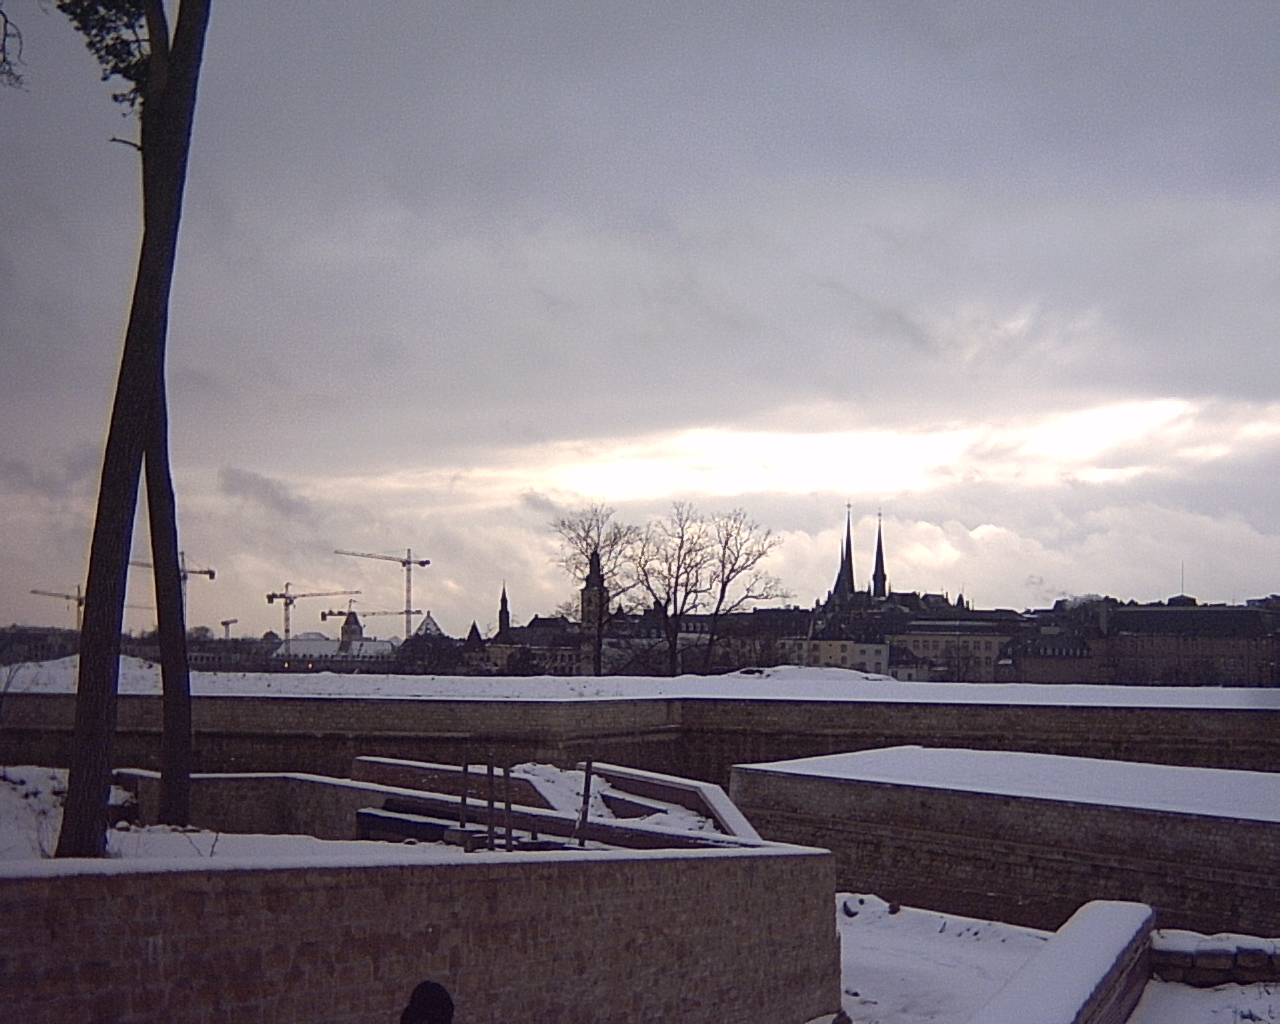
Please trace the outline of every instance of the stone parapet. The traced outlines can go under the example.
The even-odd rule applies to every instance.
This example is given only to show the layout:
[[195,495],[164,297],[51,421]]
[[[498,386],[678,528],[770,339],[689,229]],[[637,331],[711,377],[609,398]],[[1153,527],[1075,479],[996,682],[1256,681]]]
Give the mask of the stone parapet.
[[41,861],[0,863],[0,965],[5,1019],[35,1024],[96,1020],[127,1024],[217,1024],[265,1020],[275,1024],[383,1024],[396,1019],[414,985],[428,978],[445,984],[458,1004],[458,1024],[496,1024],[519,1020],[564,1024],[705,1023],[800,1024],[839,1005],[839,947],[831,912],[833,888],[830,858],[824,851],[768,849],[672,853],[462,854],[452,863],[216,862]]
[[1227,934],[1207,936],[1187,931],[1168,929],[1155,932],[1152,939],[1151,962],[1153,975],[1161,980],[1208,988],[1223,984],[1249,984],[1261,982],[1280,983],[1280,939]]

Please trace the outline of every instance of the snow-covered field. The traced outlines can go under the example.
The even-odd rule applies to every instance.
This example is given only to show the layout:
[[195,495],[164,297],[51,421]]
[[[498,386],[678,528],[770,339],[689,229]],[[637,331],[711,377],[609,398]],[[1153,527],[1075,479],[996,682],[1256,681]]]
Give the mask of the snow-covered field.
[[[842,947],[843,1007],[855,1024],[963,1024],[1045,946],[1049,932],[892,905],[872,895],[843,893],[836,897],[835,914]],[[346,863],[425,862],[501,854],[468,854],[433,844],[395,844],[368,842],[326,842],[303,836],[251,836],[165,828],[125,828],[111,831],[109,853],[124,870],[127,863],[160,868],[171,858],[212,858],[250,863],[326,860]],[[47,859],[56,841],[66,774],[54,769],[24,766],[0,769],[0,861]],[[1280,1022],[1280,986],[1261,984],[1203,990],[1152,981],[1128,1024],[1236,1024],[1240,1022]],[[581,773],[562,772],[550,766],[526,765],[519,767],[558,808],[573,809],[581,798]],[[593,795],[592,814],[609,812]]]
[[[784,666],[715,676],[646,677],[626,676],[582,677],[507,677],[368,675],[321,673],[192,673],[192,689],[197,695],[254,696],[565,700],[624,698],[713,697],[830,701],[890,701],[912,703],[984,703],[1030,705],[1069,705],[1280,709],[1280,689],[1226,689],[1214,687],[1136,687],[1084,685],[993,684],[903,682],[847,669]],[[23,665],[14,671],[9,688],[14,693],[74,693],[77,657]],[[159,667],[133,658],[121,658],[121,693],[160,694]]]

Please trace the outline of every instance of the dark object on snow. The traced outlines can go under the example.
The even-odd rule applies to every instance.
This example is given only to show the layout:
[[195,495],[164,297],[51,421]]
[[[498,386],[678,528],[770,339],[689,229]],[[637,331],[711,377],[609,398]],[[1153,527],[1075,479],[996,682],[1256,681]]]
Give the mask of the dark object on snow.
[[400,1016],[400,1024],[452,1024],[454,1013],[454,1004],[447,990],[437,982],[426,981],[421,983],[413,990],[409,1003]]

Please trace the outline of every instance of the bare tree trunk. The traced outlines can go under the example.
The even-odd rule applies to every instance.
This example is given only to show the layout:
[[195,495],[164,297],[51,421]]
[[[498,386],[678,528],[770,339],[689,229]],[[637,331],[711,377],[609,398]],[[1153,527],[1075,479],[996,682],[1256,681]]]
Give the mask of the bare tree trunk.
[[154,416],[145,457],[146,480],[160,646],[163,699],[163,713],[159,821],[164,824],[185,825],[189,823],[192,732],[190,689],[183,590],[176,518],[176,502],[171,479],[168,448],[167,409],[163,378],[158,386]]
[[679,638],[681,617],[664,612],[663,627],[668,647],[667,656],[668,666],[667,664],[668,675],[672,677],[679,675],[680,663]]
[[[147,0],[148,31],[152,42],[150,74],[141,117],[141,139],[144,234],[102,470],[86,589],[70,778],[57,857],[101,857],[105,851],[106,808],[110,782],[112,740],[116,722],[120,636],[133,525],[144,450],[160,452],[153,439],[155,419],[160,414],[169,303],[198,79],[211,0],[183,0],[172,48],[161,4]],[[157,585],[167,573],[156,560]]]

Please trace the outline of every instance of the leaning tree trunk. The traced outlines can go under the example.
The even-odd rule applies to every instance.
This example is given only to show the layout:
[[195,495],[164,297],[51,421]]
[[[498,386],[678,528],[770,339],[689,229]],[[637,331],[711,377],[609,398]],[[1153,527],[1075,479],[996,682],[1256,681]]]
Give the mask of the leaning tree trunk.
[[176,506],[168,455],[167,405],[163,377],[158,383],[153,419],[144,458],[160,648],[163,698],[159,821],[164,824],[186,825],[189,821],[192,732],[189,669],[187,653],[183,583],[177,532]]
[[[73,746],[68,792],[56,855],[99,857],[105,853],[106,808],[110,782],[112,740],[116,722],[119,651],[130,545],[143,455],[149,448],[158,461],[167,452],[153,441],[157,417],[163,412],[164,349],[167,335],[168,311],[199,71],[211,0],[183,0],[171,48],[162,7],[156,0],[146,0],[148,27],[152,43],[149,78],[140,115],[144,233],[103,464],[86,587]],[[176,531],[168,532],[162,520],[151,528],[173,539],[175,552],[169,571],[176,569]],[[157,582],[169,573],[156,561]],[[171,488],[161,488],[173,506]],[[171,631],[174,617],[164,615]]]

